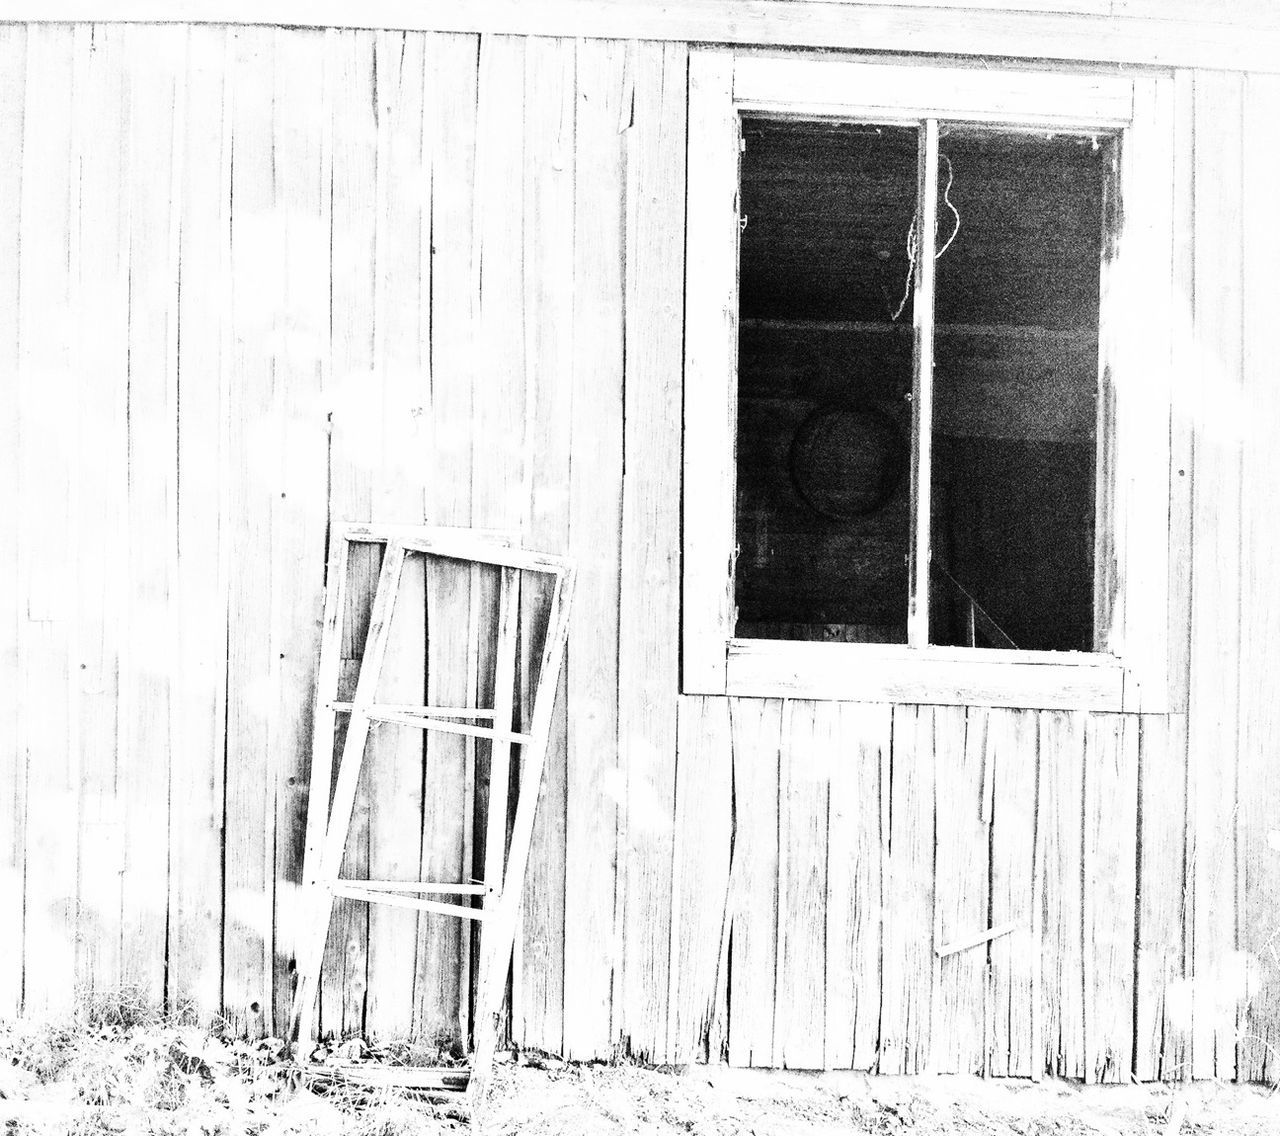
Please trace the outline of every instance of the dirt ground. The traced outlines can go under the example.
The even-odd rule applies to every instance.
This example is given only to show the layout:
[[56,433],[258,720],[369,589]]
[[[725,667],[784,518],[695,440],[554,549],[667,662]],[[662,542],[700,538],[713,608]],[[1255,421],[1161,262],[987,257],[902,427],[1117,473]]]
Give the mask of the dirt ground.
[[[1062,1082],[983,1081],[972,1077],[873,1077],[852,1073],[759,1072],[700,1066],[670,1072],[631,1065],[577,1065],[532,1057],[499,1063],[481,1127],[486,1136],[611,1136],[851,1136],[986,1134],[993,1136],[1257,1136],[1280,1133],[1280,1095],[1268,1089],[1211,1083],[1189,1085],[1084,1087]],[[289,1061],[278,1039],[250,1042],[222,1036],[215,1027],[152,1019],[130,1019],[85,1015],[63,1025],[0,1024],[0,1136],[396,1136],[457,1134],[471,1129],[456,1105],[434,1104],[312,1079]],[[392,1047],[370,1055],[375,1063],[420,1063],[432,1055]]]
[[985,1081],[967,1077],[872,1077],[854,1073],[831,1074],[775,1073],[696,1067],[675,1074],[632,1067],[560,1066],[548,1069],[507,1068],[498,1077],[487,1131],[530,1136],[569,1136],[576,1133],[640,1133],[650,1136],[848,1136],[852,1134],[989,1134],[993,1136],[1193,1136],[1258,1136],[1280,1132],[1280,1097],[1265,1089],[1208,1083],[1185,1086],[1083,1086],[1062,1082]]

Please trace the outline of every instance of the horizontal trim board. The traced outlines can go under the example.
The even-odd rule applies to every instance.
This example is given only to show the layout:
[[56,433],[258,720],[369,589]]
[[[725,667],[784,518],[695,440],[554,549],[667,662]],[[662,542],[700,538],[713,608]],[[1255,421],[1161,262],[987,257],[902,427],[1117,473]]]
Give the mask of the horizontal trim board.
[[490,914],[485,909],[403,895],[372,888],[366,888],[353,883],[335,882],[326,889],[335,897],[351,899],[379,905],[396,907],[483,922]]
[[852,60],[754,54],[737,56],[734,65],[733,101],[742,109],[771,109],[836,114],[852,113],[871,122],[919,121],[931,117],[957,122],[975,122],[1086,129],[1120,128],[1131,123],[1133,112],[1133,81],[1120,75],[1082,75],[1051,71],[986,70],[978,67],[946,67],[872,63]]
[[480,883],[464,882],[397,881],[377,880],[362,880],[341,878],[337,883],[358,887],[367,891],[456,894],[481,896],[494,889]]
[[418,712],[408,712],[374,706],[368,706],[363,712],[372,722],[445,733],[525,746],[532,743],[531,735],[443,719],[437,719]]
[[0,17],[5,22],[215,23],[360,28],[702,42],[1035,58],[1280,72],[1280,21],[1237,23],[924,6],[848,3],[829,0],[625,0],[472,0],[464,4],[425,4],[418,0],[371,0],[358,6],[333,0],[259,0],[117,0],[109,5],[88,0],[8,0]]
[[732,696],[797,698],[868,702],[901,702],[942,705],[985,706],[1036,709],[1082,709],[1119,712],[1123,706],[1123,669],[1117,661],[1106,656],[968,649],[917,650],[893,646],[734,639],[727,644],[726,693]]
[[569,562],[564,558],[513,547],[510,539],[482,534],[488,530],[470,530],[455,528],[348,524],[339,528],[335,525],[335,537],[357,543],[385,543],[399,545],[408,551],[438,557],[471,561],[492,566],[512,568],[551,575],[565,575],[569,569]]
[[[941,323],[935,322],[934,327],[936,337],[1004,339],[1019,340],[1052,347],[1057,344],[1078,345],[1096,338],[1096,331],[1073,329],[1055,329],[1029,325]],[[846,333],[860,335],[887,335],[907,339],[911,339],[912,331],[909,325],[881,323],[859,320],[747,317],[739,321],[741,329],[749,331],[755,330]]]
[[[485,720],[493,720],[497,713],[491,709],[460,707],[421,706],[414,704],[378,704],[366,708],[373,711],[390,711],[400,713],[419,713],[434,718],[455,718]],[[325,704],[327,709],[340,713],[350,713],[354,708],[354,703],[347,701],[330,701]]]
[[518,545],[518,537],[503,530],[454,526],[445,526],[344,521],[333,524],[333,539],[344,539],[356,543],[384,543],[409,539],[447,539],[457,538],[468,541],[482,540],[491,543],[494,547],[510,548]]
[[[1085,15],[1110,15],[1112,11],[1112,0],[898,0],[899,5],[906,7],[930,7],[946,9],[961,9]],[[832,0],[847,5],[858,5],[866,0]]]

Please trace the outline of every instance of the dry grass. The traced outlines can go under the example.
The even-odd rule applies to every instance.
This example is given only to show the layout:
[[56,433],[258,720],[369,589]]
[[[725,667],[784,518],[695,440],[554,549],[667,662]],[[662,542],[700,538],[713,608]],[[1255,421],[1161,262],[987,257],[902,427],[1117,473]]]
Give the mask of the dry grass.
[[[164,1015],[137,999],[115,997],[108,1001],[82,999],[76,1011],[56,1020],[0,1022],[0,1131],[7,1136],[99,1136],[140,1133],[170,1136],[395,1136],[455,1131],[463,1126],[442,1108],[415,1101],[391,1089],[370,1090],[337,1081],[306,1076],[289,1058],[279,1038],[250,1042],[235,1039],[222,1019],[200,1020],[190,1012]],[[401,1046],[379,1056],[397,1063],[425,1063],[429,1054],[420,1047]]]

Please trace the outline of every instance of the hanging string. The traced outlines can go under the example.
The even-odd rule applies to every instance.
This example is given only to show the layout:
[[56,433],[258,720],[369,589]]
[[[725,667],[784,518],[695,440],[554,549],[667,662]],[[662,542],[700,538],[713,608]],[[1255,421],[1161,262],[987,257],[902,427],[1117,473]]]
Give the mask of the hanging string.
[[953,230],[947,240],[935,255],[935,260],[940,259],[955,240],[960,228],[961,222],[960,212],[951,200],[949,195],[954,181],[954,174],[951,162],[946,154],[940,154],[941,160],[947,164],[947,182],[943,194],[943,202],[950,210],[954,218],[954,225]]
[[[908,268],[903,296],[896,310],[891,313],[891,320],[896,321],[900,318],[911,295],[917,252],[916,218],[914,216],[907,233],[906,248]],[[943,201],[954,217],[954,226],[951,234],[935,255],[935,262],[947,251],[958,235],[961,223],[960,213],[949,197],[954,181],[954,171],[948,156],[940,153],[940,159],[947,164],[947,181],[943,193]],[[917,214],[920,206],[917,197]]]
[[908,229],[906,245],[908,264],[903,296],[896,309],[891,312],[891,319],[896,322],[900,318],[911,295],[916,256],[916,222],[914,217]]

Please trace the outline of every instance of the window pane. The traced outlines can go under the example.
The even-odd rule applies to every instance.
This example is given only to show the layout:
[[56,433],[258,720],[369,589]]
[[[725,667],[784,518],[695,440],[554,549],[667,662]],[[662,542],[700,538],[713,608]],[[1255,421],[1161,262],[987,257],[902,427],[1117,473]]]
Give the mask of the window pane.
[[1106,146],[1084,139],[954,130],[941,139],[938,247],[946,245],[959,214],[959,230],[937,263],[935,394],[932,473],[930,639],[934,644],[1055,650],[1094,649],[1094,567],[1099,281]]
[[917,148],[916,130],[859,124],[747,117],[743,122],[741,209],[747,221],[741,239],[736,531],[739,553],[735,574],[738,636],[902,643],[906,636],[906,558],[910,528],[908,492],[912,342],[906,243],[915,208]]

